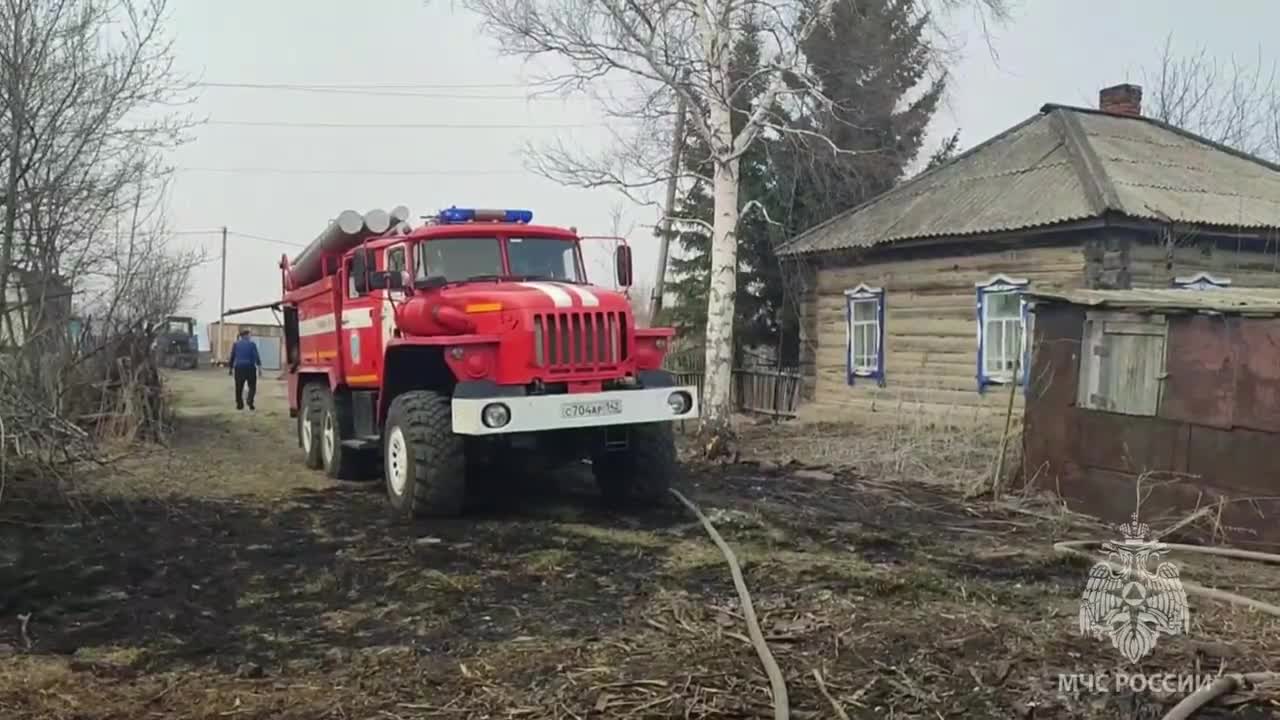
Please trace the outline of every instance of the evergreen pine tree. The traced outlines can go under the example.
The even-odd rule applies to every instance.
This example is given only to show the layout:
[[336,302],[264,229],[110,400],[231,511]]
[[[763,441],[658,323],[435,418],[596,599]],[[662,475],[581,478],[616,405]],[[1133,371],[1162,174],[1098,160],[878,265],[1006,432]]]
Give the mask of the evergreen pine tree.
[[[740,266],[734,335],[737,351],[755,345],[780,344],[781,362],[789,366],[798,361],[797,317],[783,310],[786,282],[774,251],[777,244],[868,200],[898,184],[920,152],[926,131],[945,89],[945,78],[930,81],[927,74],[937,57],[925,34],[929,17],[919,12],[916,0],[865,0],[834,4],[830,24],[810,37],[803,47],[806,59],[818,72],[823,93],[833,101],[833,107],[793,110],[790,124],[814,131],[812,135],[761,138],[741,160],[741,198],[746,208],[738,228]],[[682,337],[697,340],[706,323],[710,235],[706,226],[678,222],[671,238],[675,250],[669,263],[667,286],[677,297],[661,321],[678,327]],[[697,179],[679,197],[674,216],[712,222],[710,180]],[[691,132],[683,156],[685,168],[709,177],[708,151]],[[760,49],[758,36],[746,32],[735,49],[735,67],[756,68]],[[953,136],[936,152],[931,165],[951,157],[959,142]],[[749,109],[740,108],[734,119],[740,123]],[[835,153],[833,145],[853,153]]]

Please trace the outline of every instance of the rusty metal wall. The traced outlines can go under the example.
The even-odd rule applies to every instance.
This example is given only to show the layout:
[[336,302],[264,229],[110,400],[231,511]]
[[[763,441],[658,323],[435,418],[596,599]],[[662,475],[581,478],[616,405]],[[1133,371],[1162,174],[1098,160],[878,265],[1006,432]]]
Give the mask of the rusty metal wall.
[[1158,417],[1127,416],[1075,407],[1075,397],[1085,313],[1077,306],[1055,304],[1038,307],[1024,439],[1025,472],[1038,486],[1060,494],[1072,509],[1100,517],[1109,522],[1124,522],[1136,506],[1139,477],[1152,472],[1142,483],[1142,519],[1155,527],[1170,524],[1203,507],[1225,501],[1220,517],[1221,531],[1236,545],[1274,547],[1280,544],[1280,465],[1276,460],[1280,434],[1280,318],[1170,317],[1166,382]]

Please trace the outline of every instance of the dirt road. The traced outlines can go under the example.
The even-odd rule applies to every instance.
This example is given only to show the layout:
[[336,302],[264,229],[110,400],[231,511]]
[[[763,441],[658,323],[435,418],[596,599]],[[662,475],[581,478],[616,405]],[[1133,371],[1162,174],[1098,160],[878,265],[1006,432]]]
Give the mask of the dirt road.
[[[338,484],[302,467],[279,382],[263,381],[257,412],[235,412],[226,375],[205,371],[174,375],[182,416],[171,446],[125,461],[62,498],[18,492],[0,510],[0,658],[0,718],[556,718],[769,717],[768,684],[749,645],[724,561],[694,519],[678,508],[623,517],[603,510],[585,479],[567,474],[556,494],[510,491],[465,518],[402,527],[388,521],[379,484]],[[974,505],[933,486],[884,484],[849,471],[806,477],[791,467],[694,466],[681,486],[707,510],[740,556],[767,634],[788,679],[795,717],[835,717],[811,674],[819,669],[830,692],[852,717],[1027,717],[1149,717],[1160,702],[1149,693],[1058,693],[1058,673],[1090,673],[1124,663],[1108,644],[1079,637],[1075,619],[1088,567],[1051,554],[1055,537],[1097,537],[1067,516]],[[1280,634],[1275,623],[1224,606],[1194,602],[1190,637],[1161,637],[1143,672],[1249,670],[1280,666]],[[1272,586],[1250,594],[1275,602],[1280,577],[1264,568],[1187,561],[1203,584]]]

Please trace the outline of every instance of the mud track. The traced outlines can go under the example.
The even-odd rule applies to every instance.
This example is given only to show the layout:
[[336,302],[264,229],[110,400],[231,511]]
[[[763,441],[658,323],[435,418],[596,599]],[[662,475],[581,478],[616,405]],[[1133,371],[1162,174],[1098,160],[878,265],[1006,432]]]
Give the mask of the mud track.
[[[184,416],[172,445],[120,463],[65,496],[26,489],[0,508],[0,718],[710,718],[770,716],[767,684],[744,634],[727,568],[696,522],[677,506],[636,517],[606,512],[583,472],[565,472],[554,489],[521,477],[462,519],[399,526],[389,522],[379,484],[334,483],[302,467],[279,383],[264,380],[256,414],[229,409],[229,379],[215,372],[175,373]],[[795,717],[834,717],[811,676],[817,668],[851,717],[1156,717],[1171,699],[1148,693],[1059,693],[1058,673],[1131,671],[1108,644],[1079,637],[1076,618],[1087,566],[1051,554],[1054,539],[1097,537],[1098,529],[1050,512],[975,504],[929,484],[889,484],[845,469],[821,480],[795,476],[796,467],[690,465],[681,488],[705,509],[740,556],[767,635],[788,680]],[[1163,638],[1140,668],[1146,674],[1260,670],[1280,667],[1278,624],[1235,609],[1193,601],[1191,635]],[[1276,602],[1280,593],[1280,572],[1187,557],[1183,576]],[[1271,695],[1259,690],[1225,717],[1271,717]]]

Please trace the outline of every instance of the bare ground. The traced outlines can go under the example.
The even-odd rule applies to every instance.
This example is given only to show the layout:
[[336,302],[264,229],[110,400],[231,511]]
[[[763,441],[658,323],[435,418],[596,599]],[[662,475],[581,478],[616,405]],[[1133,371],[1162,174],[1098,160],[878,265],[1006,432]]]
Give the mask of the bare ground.
[[[231,410],[229,378],[203,371],[174,376],[184,416],[172,445],[123,462],[60,498],[12,484],[0,511],[0,718],[388,718],[769,718],[768,683],[746,637],[726,565],[699,525],[677,506],[635,517],[604,511],[581,471],[562,474],[558,493],[537,492],[517,478],[499,497],[460,519],[396,526],[388,521],[379,484],[335,484],[302,466],[279,382],[264,380],[256,414]],[[834,468],[830,477],[797,477],[800,464],[775,462],[815,444],[813,429],[761,426],[748,430],[747,447],[776,461],[713,466],[691,463],[681,488],[709,513],[738,555],[774,653],[786,673],[794,717],[837,717],[812,676],[818,669],[835,701],[853,718],[1157,718],[1176,698],[1154,693],[1059,693],[1058,673],[1208,673],[1280,669],[1280,624],[1266,616],[1192,598],[1190,634],[1163,638],[1139,667],[1128,667],[1108,644],[1079,636],[1076,618],[1088,564],[1056,557],[1051,546],[1058,539],[1110,539],[1113,533],[1044,503],[967,502],[947,484],[865,477],[866,467]],[[1280,603],[1280,568],[1177,557],[1185,578]],[[1261,687],[1199,717],[1276,718],[1276,694]],[[907,459],[886,463],[920,474]]]

